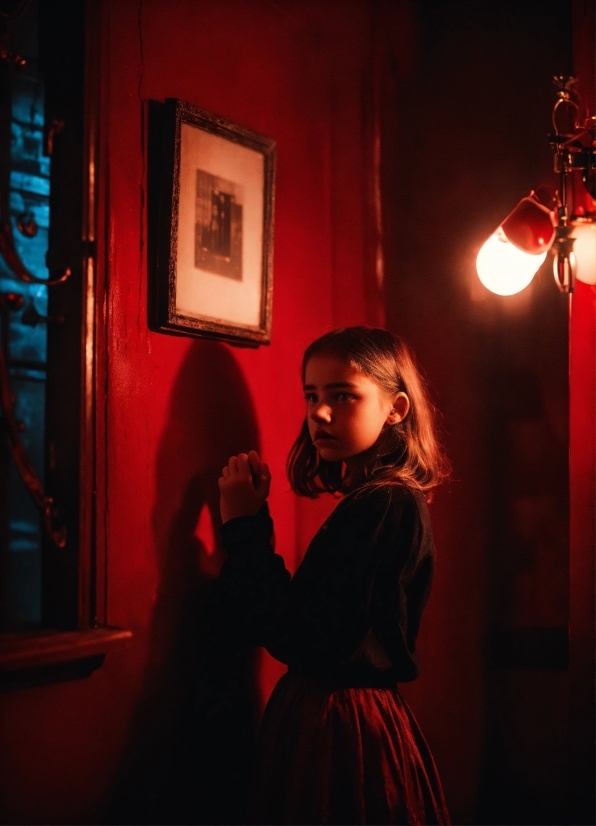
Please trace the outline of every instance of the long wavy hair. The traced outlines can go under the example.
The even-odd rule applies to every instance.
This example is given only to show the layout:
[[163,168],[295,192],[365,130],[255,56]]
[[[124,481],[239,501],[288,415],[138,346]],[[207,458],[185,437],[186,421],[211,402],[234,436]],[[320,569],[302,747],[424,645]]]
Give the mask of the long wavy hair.
[[409,397],[410,407],[405,419],[394,425],[385,425],[358,478],[349,478],[344,462],[330,462],[321,458],[311,439],[306,418],[288,456],[287,473],[291,487],[297,494],[313,498],[324,492],[345,493],[364,486],[392,483],[397,483],[426,492],[438,485],[449,475],[450,467],[437,435],[437,411],[430,401],[425,383],[412,352],[404,340],[383,329],[355,326],[329,332],[316,340],[306,349],[302,363],[302,377],[303,383],[307,364],[313,356],[329,355],[343,359],[350,367],[367,375],[392,396],[402,391]]

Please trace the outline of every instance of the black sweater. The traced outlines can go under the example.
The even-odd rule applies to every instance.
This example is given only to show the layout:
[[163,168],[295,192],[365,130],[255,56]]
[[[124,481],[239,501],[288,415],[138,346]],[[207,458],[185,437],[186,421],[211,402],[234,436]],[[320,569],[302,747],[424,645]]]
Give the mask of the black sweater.
[[429,596],[434,562],[434,548],[428,511],[422,494],[399,485],[389,484],[350,493],[341,501],[313,539],[295,575],[291,577],[281,556],[274,553],[271,543],[273,525],[266,503],[256,516],[232,519],[222,526],[223,545],[228,554],[217,587],[217,610],[219,631],[226,629],[243,642],[263,646],[275,657],[294,670],[342,685],[385,685],[414,679],[419,671],[415,645],[423,609]]

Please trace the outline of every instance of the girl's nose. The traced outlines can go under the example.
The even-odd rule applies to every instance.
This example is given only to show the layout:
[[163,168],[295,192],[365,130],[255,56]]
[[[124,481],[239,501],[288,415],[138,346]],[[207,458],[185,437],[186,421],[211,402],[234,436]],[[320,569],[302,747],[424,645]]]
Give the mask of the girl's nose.
[[329,423],[331,421],[332,415],[331,409],[329,405],[324,404],[320,404],[312,408],[311,415],[314,421],[319,422],[325,422]]

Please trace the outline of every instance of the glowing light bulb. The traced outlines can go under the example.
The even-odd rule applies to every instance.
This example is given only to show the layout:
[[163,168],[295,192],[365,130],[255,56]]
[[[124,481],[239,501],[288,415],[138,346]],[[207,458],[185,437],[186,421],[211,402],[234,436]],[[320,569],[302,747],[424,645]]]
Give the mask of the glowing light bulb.
[[496,294],[505,296],[515,294],[527,287],[546,258],[546,251],[535,254],[525,252],[509,241],[501,227],[482,245],[477,257],[476,266],[479,278],[485,287]]
[[577,271],[576,278],[587,284],[596,285],[596,223],[585,221],[572,224],[572,235],[575,239],[573,247],[577,263]]

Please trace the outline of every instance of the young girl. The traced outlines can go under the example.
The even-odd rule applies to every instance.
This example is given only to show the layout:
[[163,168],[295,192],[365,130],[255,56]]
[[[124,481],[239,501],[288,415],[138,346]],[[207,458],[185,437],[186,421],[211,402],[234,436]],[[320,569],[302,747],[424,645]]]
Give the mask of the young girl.
[[434,562],[434,549],[425,494],[446,475],[446,466],[435,435],[432,408],[406,343],[385,330],[354,327],[325,334],[306,349],[302,369],[307,415],[287,462],[290,484],[298,495],[313,497],[324,491],[344,496],[314,538],[293,578],[271,546],[272,524],[266,503],[270,482],[269,470],[254,451],[231,458],[220,479],[223,544],[228,554],[219,581],[220,620],[244,642],[261,645],[289,667],[270,697],[261,726],[250,822],[261,824],[444,824],[450,821],[434,762],[417,724],[399,692],[396,683],[416,679],[419,669],[415,645],[422,613],[429,595]]

